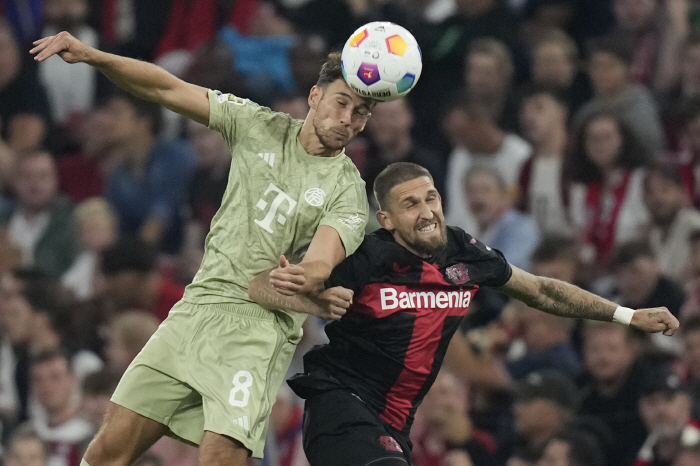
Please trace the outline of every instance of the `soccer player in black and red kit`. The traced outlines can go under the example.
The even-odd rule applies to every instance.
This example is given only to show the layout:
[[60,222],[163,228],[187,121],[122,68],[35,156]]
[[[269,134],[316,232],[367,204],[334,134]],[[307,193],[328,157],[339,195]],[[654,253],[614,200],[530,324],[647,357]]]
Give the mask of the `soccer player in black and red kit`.
[[300,284],[292,272],[285,280],[270,280],[265,273],[252,281],[249,292],[252,299],[271,308],[325,305],[335,307],[340,320],[326,326],[329,344],[316,347],[304,356],[305,373],[297,375],[287,382],[297,394],[305,399],[304,448],[311,466],[397,466],[411,464],[409,433],[416,409],[435,380],[451,338],[468,312],[475,293],[483,286],[493,287],[540,310],[562,316],[621,322],[647,331],[671,334],[678,328],[678,322],[664,307],[635,311],[624,308],[564,282],[532,275],[509,264],[500,252],[481,243],[460,229],[445,226],[440,197],[427,170],[415,164],[395,163],[386,168],[375,180],[374,189],[380,208],[378,219],[384,228],[367,236],[358,250],[335,268],[326,286],[336,291],[332,303],[322,303],[304,296],[290,296]]

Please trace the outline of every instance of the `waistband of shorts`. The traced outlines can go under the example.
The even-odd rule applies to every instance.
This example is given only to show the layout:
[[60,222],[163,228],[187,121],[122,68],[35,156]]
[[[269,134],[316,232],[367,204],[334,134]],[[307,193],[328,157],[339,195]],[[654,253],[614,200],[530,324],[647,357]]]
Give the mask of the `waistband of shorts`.
[[249,305],[245,305],[234,303],[215,303],[202,305],[202,306],[212,309],[222,311],[244,317],[271,321],[275,321],[275,313],[259,306]]

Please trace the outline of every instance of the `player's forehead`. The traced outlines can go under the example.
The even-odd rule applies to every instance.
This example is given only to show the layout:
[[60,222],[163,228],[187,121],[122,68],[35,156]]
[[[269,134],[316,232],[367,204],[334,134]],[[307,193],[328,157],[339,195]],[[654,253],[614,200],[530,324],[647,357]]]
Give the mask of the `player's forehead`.
[[328,85],[327,92],[333,96],[346,98],[352,101],[355,106],[364,106],[371,110],[377,102],[370,98],[361,96],[351,89],[343,79],[338,79]]
[[392,199],[398,202],[411,198],[422,198],[430,194],[437,192],[432,180],[427,176],[422,176],[417,178],[401,183],[393,187],[391,191],[390,191]]

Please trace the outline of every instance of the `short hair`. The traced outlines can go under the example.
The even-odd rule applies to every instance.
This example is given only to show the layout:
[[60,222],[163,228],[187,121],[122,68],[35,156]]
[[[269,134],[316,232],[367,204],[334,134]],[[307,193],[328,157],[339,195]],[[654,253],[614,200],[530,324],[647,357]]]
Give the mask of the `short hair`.
[[521,96],[521,101],[523,102],[527,99],[544,94],[550,97],[561,106],[568,110],[569,106],[569,102],[565,92],[560,89],[541,84],[531,83],[533,84],[526,85],[522,91]]
[[579,50],[575,41],[563,31],[559,29],[551,29],[541,35],[534,45],[533,50],[535,51],[541,46],[549,44],[555,44],[561,46],[566,52],[567,58],[572,62],[576,62],[579,57]]
[[588,57],[591,58],[594,54],[601,53],[612,55],[622,62],[627,66],[631,66],[634,59],[634,50],[633,45],[627,37],[617,34],[593,38],[588,45]]
[[503,42],[491,37],[482,37],[473,41],[468,50],[467,57],[475,54],[479,54],[491,56],[496,60],[501,72],[505,77],[507,82],[511,81],[513,77],[515,68],[511,52]]
[[142,349],[158,327],[158,321],[154,316],[148,313],[137,311],[127,311],[117,316],[112,322],[110,326],[110,330],[119,337],[121,341],[128,351],[134,355]]
[[108,369],[103,369],[98,371],[87,374],[84,379],[82,385],[82,391],[85,396],[111,396],[113,394],[120,379],[120,376],[113,371]]
[[602,466],[603,462],[603,456],[601,448],[598,442],[592,435],[580,430],[571,429],[562,431],[554,435],[550,442],[559,441],[567,444],[569,448],[567,454],[570,466]]
[[46,448],[43,441],[34,428],[29,422],[17,426],[13,431],[8,441],[8,454],[9,451],[15,443],[23,441],[37,441],[41,446],[42,452],[46,458]]
[[558,260],[564,260],[572,262],[576,262],[578,258],[576,241],[572,238],[564,236],[550,235],[542,238],[530,257],[531,262],[540,264],[552,262]]
[[139,98],[132,94],[121,90],[119,90],[114,92],[107,102],[110,102],[116,100],[121,100],[126,102],[133,108],[134,112],[138,118],[147,119],[150,125],[150,130],[153,135],[158,135],[161,131],[163,127],[163,109],[161,104]]
[[117,222],[116,214],[110,205],[104,198],[98,197],[94,197],[85,200],[76,206],[74,212],[74,216],[78,222],[80,222],[98,216],[104,218],[116,226]]
[[328,54],[321,68],[318,80],[316,85],[323,88],[329,85],[339,79],[343,79],[343,76],[341,60],[341,52],[335,51]]
[[72,374],[73,372],[68,355],[63,349],[59,348],[54,348],[41,351],[31,357],[30,364],[31,367],[49,362],[56,360],[61,360],[65,361],[68,371]]
[[624,243],[616,248],[613,253],[611,260],[612,269],[616,269],[630,264],[640,258],[648,258],[653,260],[655,259],[655,255],[649,243],[645,241],[634,240]]
[[389,165],[383,170],[379,174],[376,178],[373,185],[373,191],[381,209],[386,209],[389,203],[389,194],[394,187],[402,183],[421,177],[427,177],[432,181],[432,176],[427,169],[417,164],[406,162],[397,162]]
[[503,191],[508,191],[508,185],[502,173],[495,168],[487,165],[481,164],[476,164],[471,168],[469,169],[463,177],[462,181],[464,186],[465,186],[469,179],[481,174],[489,176],[495,180],[499,188]]
[[153,271],[156,267],[157,251],[155,247],[141,240],[134,238],[124,238],[104,250],[101,255],[101,271],[107,275],[113,275],[125,271],[132,271],[146,273]]

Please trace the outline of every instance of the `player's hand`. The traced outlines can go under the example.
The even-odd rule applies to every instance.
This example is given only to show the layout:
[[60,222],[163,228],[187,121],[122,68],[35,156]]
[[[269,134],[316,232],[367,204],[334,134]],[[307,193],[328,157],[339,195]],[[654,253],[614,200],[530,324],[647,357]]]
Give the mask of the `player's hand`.
[[58,55],[66,62],[71,64],[88,61],[90,52],[92,48],[77,39],[69,33],[65,31],[55,35],[43,38],[33,42],[34,47],[30,51],[36,61],[41,62],[54,55]]
[[270,285],[278,292],[286,296],[293,296],[299,293],[306,281],[304,267],[290,263],[282,254],[278,267],[270,272]]
[[679,322],[670,312],[667,308],[663,307],[658,308],[641,309],[634,311],[630,325],[641,330],[652,333],[663,332],[664,335],[672,336],[679,327]]
[[319,305],[322,310],[320,314],[316,316],[326,320],[340,320],[345,314],[347,310],[351,305],[354,292],[352,290],[341,287],[335,287],[325,290],[313,299]]

